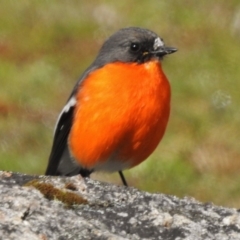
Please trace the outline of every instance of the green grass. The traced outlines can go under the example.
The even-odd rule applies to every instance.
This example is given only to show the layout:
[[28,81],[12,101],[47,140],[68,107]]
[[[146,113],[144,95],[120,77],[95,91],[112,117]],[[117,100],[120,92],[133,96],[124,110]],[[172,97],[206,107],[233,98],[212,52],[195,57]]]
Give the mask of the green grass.
[[[91,63],[104,40],[117,29],[127,26],[139,26],[151,29],[160,34],[168,45],[177,47],[179,51],[165,59],[162,66],[170,80],[172,88],[172,106],[171,117],[165,137],[153,155],[141,165],[125,173],[130,184],[143,190],[172,194],[182,197],[188,195],[203,201],[211,201],[220,205],[240,207],[240,156],[239,139],[240,113],[239,109],[240,99],[240,70],[239,66],[240,58],[239,49],[240,39],[239,0],[225,1],[221,0],[217,1],[212,0],[195,2],[187,0],[180,1],[138,0],[129,1],[125,0],[116,2],[91,0],[87,1],[39,1],[21,0],[19,1],[1,1],[0,13],[0,169],[17,171],[27,173],[40,174],[44,173],[52,141],[52,133],[57,116],[77,79],[85,68]],[[120,183],[117,173],[109,175],[97,175],[99,179]]]

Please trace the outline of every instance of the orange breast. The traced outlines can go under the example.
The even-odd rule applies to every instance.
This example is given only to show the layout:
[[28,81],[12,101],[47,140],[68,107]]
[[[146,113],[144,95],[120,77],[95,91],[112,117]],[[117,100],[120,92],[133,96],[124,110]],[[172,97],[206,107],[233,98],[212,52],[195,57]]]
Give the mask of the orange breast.
[[[76,96],[78,103],[75,110],[73,125],[69,137],[69,145],[71,153],[81,166],[91,169],[103,166],[103,170],[119,170],[137,165],[149,156],[157,146],[165,131],[169,116],[170,108],[170,87],[158,61],[152,61],[142,64],[130,63],[110,63],[88,75],[81,85]],[[111,162],[116,162],[119,166],[114,169],[114,166],[108,169],[107,165],[111,166]]]

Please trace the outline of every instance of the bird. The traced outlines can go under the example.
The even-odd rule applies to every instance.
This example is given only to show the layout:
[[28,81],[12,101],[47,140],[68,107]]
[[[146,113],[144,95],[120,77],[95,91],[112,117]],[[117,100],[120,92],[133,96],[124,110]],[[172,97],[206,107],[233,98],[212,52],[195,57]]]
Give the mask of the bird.
[[174,47],[165,46],[163,39],[154,32],[148,29],[137,27],[127,27],[119,30],[109,37],[103,44],[95,60],[83,73],[75,85],[69,97],[58,118],[55,126],[53,142],[45,175],[60,176],[71,176],[79,174],[83,177],[89,177],[94,171],[119,172],[123,185],[128,186],[122,171],[133,167],[144,161],[156,149],[164,134],[169,120],[171,95],[170,84],[162,69],[162,60],[165,55],[172,54],[178,50]]

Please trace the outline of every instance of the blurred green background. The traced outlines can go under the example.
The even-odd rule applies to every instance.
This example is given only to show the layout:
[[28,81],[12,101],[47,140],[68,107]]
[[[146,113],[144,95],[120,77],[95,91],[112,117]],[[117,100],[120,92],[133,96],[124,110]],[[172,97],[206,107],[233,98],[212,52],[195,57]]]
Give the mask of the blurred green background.
[[[83,71],[94,59],[102,43],[107,37],[120,28],[128,26],[138,26],[148,28],[156,32],[164,39],[166,44],[180,49],[177,53],[166,58],[163,63],[165,72],[170,80],[172,88],[172,108],[170,121],[164,138],[155,153],[141,165],[125,172],[129,184],[143,190],[171,194],[181,197],[192,196],[200,200],[228,206],[240,207],[240,109],[240,0],[214,0],[192,1],[188,0],[176,1],[143,0],[101,1],[94,0],[82,1],[56,1],[18,0],[20,1],[0,1],[0,169],[32,174],[44,174],[52,141],[53,128],[57,117],[78,78]],[[119,175],[115,174],[96,174],[96,178],[120,184]]]

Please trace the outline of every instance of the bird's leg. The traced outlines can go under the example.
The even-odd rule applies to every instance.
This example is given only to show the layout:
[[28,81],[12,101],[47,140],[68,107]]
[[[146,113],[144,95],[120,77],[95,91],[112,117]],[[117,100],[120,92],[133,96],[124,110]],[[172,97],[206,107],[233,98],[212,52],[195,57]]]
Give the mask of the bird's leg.
[[119,171],[119,174],[121,179],[124,186],[128,186],[128,185],[122,171]]

